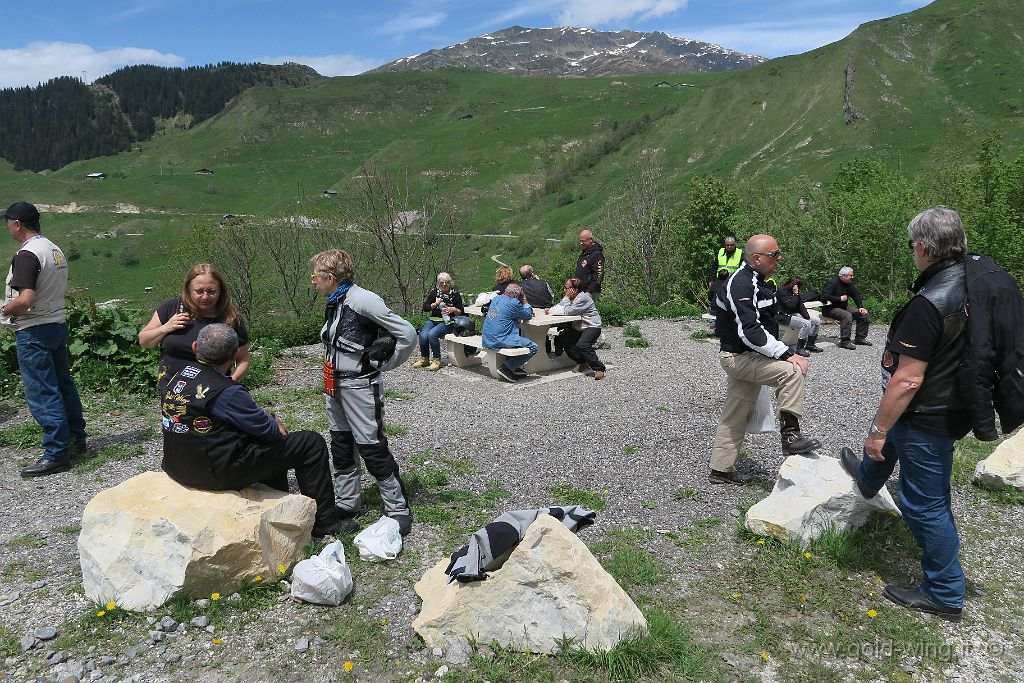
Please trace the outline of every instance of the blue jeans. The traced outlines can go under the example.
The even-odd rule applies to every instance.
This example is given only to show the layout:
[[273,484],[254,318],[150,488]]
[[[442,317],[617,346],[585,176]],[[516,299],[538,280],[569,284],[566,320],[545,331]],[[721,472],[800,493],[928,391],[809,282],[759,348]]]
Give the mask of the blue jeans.
[[16,332],[16,347],[20,370],[24,384],[25,397],[32,415],[44,432],[42,444],[44,458],[59,461],[67,460],[70,454],[69,449],[72,443],[84,443],[86,439],[83,411],[78,392],[70,373],[68,349],[68,332],[66,323],[52,323],[34,326]]
[[419,340],[421,356],[428,359],[431,351],[435,359],[440,359],[441,354],[440,349],[440,339],[450,331],[449,326],[445,323],[427,319],[419,333]]
[[505,348],[526,347],[530,350],[527,355],[511,356],[507,357],[503,365],[509,372],[513,372],[519,369],[533,357],[538,352],[539,348],[537,344],[524,337],[510,337],[503,340],[498,348]]
[[905,521],[922,550],[923,581],[920,590],[934,602],[949,607],[962,608],[965,594],[965,578],[958,556],[960,544],[951,509],[950,483],[955,439],[915,429],[900,419],[889,432],[881,452],[886,460],[879,462],[864,456],[859,469],[860,482],[865,493],[879,492],[894,470],[896,463],[900,463],[899,493],[900,505]]

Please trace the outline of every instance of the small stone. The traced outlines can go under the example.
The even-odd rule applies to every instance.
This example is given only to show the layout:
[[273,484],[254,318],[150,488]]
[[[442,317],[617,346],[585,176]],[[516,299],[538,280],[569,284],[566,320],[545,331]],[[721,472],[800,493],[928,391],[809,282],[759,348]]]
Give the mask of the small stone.
[[116,661],[114,657],[110,656],[100,656],[96,661],[97,665],[102,667],[103,666],[108,666],[112,664]]
[[209,619],[206,615],[202,615],[193,618],[190,622],[191,625],[198,628],[206,628],[209,624]]
[[58,651],[51,654],[47,659],[47,661],[51,666],[62,663],[68,659],[70,654],[64,651]]
[[0,596],[0,607],[6,606],[13,603],[20,598],[20,593],[16,592],[13,592]]
[[212,634],[216,632],[215,626],[211,624],[212,625],[208,625],[205,629],[208,633]]
[[99,670],[92,670],[89,675],[90,680],[97,681],[103,678],[103,673]]
[[80,678],[73,674],[69,674],[60,679],[60,683],[80,683]]
[[32,648],[36,645],[38,641],[35,637],[30,635],[26,635],[20,639],[20,645],[22,652],[27,651]]
[[449,669],[448,665],[443,665],[435,672],[434,676],[438,678],[442,678],[448,673]]
[[34,632],[35,637],[41,640],[48,640],[54,638],[57,633],[57,628],[50,626],[46,626],[42,627],[37,627]]
[[39,580],[30,584],[30,588],[34,590],[38,590],[46,586],[47,583],[46,580]]
[[160,630],[167,632],[172,631],[176,629],[178,624],[171,616],[168,615],[163,617],[160,621]]
[[168,663],[178,663],[181,659],[181,654],[170,654],[165,657],[165,661]]
[[160,631],[154,631],[149,634],[151,640],[155,643],[163,641],[165,637],[165,633]]
[[436,647],[431,650],[434,657],[442,657],[444,653],[443,654],[443,650],[439,647]]
[[184,661],[189,662],[195,661],[197,658],[197,656],[193,654],[194,655],[188,655],[184,657]]
[[147,616],[146,619],[148,625],[152,626],[156,624],[158,620],[153,616]]
[[210,599],[199,599],[195,601],[195,604],[198,609],[206,609],[210,603]]
[[295,650],[301,652],[308,650],[309,646],[309,642],[307,638],[303,637],[298,639],[295,646]]
[[232,594],[228,597],[229,602],[230,601],[240,601],[241,597],[240,593],[236,592]]

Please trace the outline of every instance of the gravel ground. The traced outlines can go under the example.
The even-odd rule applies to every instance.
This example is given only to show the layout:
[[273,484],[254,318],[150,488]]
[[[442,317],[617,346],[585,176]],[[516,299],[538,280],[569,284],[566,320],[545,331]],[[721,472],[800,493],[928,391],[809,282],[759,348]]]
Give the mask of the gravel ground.
[[[704,329],[698,321],[639,321],[650,348],[624,348],[621,327],[605,330],[612,348],[599,353],[609,368],[605,381],[565,372],[512,385],[495,381],[483,372],[446,367],[435,373],[403,367],[388,373],[387,388],[411,393],[411,399],[388,401],[387,422],[409,428],[406,435],[392,439],[393,450],[407,469],[409,457],[421,451],[471,459],[478,472],[452,475],[453,485],[479,493],[495,478],[510,492],[501,509],[532,508],[553,503],[548,489],[557,482],[605,494],[608,505],[583,540],[593,541],[612,528],[681,529],[709,516],[729,520],[739,516],[739,506],[765,496],[782,461],[777,435],[754,436],[738,468],[757,475],[760,485],[742,490],[707,483],[707,461],[722,402],[724,376],[717,362],[717,342],[691,339],[692,331]],[[420,643],[409,625],[419,606],[411,586],[424,571],[454,549],[441,530],[427,524],[416,525],[398,562],[385,566],[353,565],[357,590],[375,599],[330,610],[282,602],[268,609],[240,613],[221,626],[223,645],[214,645],[207,630],[191,627],[154,644],[145,629],[138,632],[138,648],[68,647],[69,661],[53,665],[45,659],[55,648],[45,642],[5,660],[0,680],[48,680],[70,670],[92,680],[338,680],[344,659],[371,673],[366,680],[404,680],[430,674],[445,661]],[[55,626],[63,637],[88,606],[81,593],[76,528],[86,503],[99,491],[159,465],[161,447],[150,432],[143,454],[82,474],[68,473],[25,481],[18,476],[19,464],[36,458],[36,450],[7,449],[0,461],[0,571],[0,624],[18,639],[40,627]],[[943,636],[959,650],[960,660],[927,679],[1017,680],[1022,643],[1019,577],[1022,507],[996,507],[979,497],[956,492],[953,510],[964,535],[963,563],[980,592],[969,601],[964,626],[941,624]],[[823,441],[823,454],[835,454],[842,445],[858,446],[878,398],[878,359],[883,327],[872,328],[874,347],[845,351],[833,347],[812,357],[803,430]],[[658,588],[668,601],[701,598],[743,552],[731,523],[708,529],[713,541],[696,553],[674,547],[662,557],[676,575],[670,585]],[[344,642],[319,638],[347,609],[387,623],[386,662],[364,664]],[[137,442],[158,424],[156,402],[92,414],[90,433],[93,446]],[[294,350],[279,360],[278,388],[313,387],[319,374],[305,354],[316,348]],[[3,429],[29,418],[23,405],[0,414]],[[296,415],[312,419],[323,414],[319,398],[295,408]],[[755,674],[772,680],[772,667],[736,670],[736,680]],[[998,586],[999,600],[986,598],[985,586]],[[694,493],[676,498],[682,488]],[[730,626],[711,622],[712,630]]]

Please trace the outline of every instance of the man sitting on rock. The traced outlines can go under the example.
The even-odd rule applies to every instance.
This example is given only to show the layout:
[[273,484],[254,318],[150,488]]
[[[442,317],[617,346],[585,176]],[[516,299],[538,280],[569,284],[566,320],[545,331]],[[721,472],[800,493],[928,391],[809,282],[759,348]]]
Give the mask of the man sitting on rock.
[[288,492],[287,471],[294,468],[300,493],[315,500],[318,508],[311,535],[318,537],[355,530],[356,524],[341,519],[336,508],[326,442],[320,434],[312,431],[288,432],[282,420],[258,407],[245,388],[226,374],[238,347],[238,336],[232,328],[223,324],[212,324],[203,329],[192,346],[198,362],[187,365],[171,377],[161,402],[164,449],[162,468],[172,479],[183,485],[205,490],[237,490],[259,482],[281,491]]
[[[854,350],[856,345],[872,346],[872,342],[867,339],[870,318],[868,310],[863,307],[860,293],[854,283],[854,271],[850,266],[842,267],[837,276],[829,281],[825,286],[820,297],[824,304],[822,315],[840,321],[840,337],[839,348]],[[856,335],[854,341],[850,341],[852,324],[856,320]],[[854,301],[855,308],[848,309],[849,301]]]

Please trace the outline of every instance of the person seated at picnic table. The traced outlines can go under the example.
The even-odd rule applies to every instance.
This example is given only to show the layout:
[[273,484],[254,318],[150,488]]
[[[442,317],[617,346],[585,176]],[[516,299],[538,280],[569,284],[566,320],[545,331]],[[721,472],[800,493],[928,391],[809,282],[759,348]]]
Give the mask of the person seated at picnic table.
[[516,283],[508,283],[503,293],[491,300],[488,311],[484,317],[482,332],[482,344],[484,348],[493,349],[526,347],[529,351],[526,355],[506,357],[504,363],[497,368],[498,375],[505,381],[515,383],[518,378],[528,376],[526,372],[521,369],[524,364],[538,352],[538,345],[520,334],[519,324],[533,318],[533,309],[527,302],[522,287]]
[[519,268],[521,280],[520,284],[526,295],[527,301],[532,307],[541,308],[551,307],[553,300],[553,293],[549,284],[538,276],[531,265],[525,264]]
[[504,293],[507,286],[515,281],[515,276],[511,267],[505,266],[501,266],[496,271],[496,283],[492,290],[500,294]]
[[556,340],[556,346],[561,347],[576,364],[572,371],[579,373],[589,368],[594,371],[595,381],[605,378],[606,367],[599,359],[594,348],[601,333],[602,321],[593,298],[586,292],[582,291],[582,281],[577,278],[570,278],[564,282],[565,294],[559,303],[544,312],[554,315],[581,315],[581,320],[575,321],[560,332]]
[[247,329],[234,306],[224,276],[213,264],[201,263],[191,267],[185,277],[181,293],[158,306],[148,324],[138,333],[138,342],[142,348],[161,347],[158,376],[158,391],[162,396],[168,376],[184,365],[196,360],[191,345],[206,326],[216,323],[223,323],[234,329],[239,338],[239,346],[236,353],[231,378],[240,382],[250,366]]
[[[442,272],[437,275],[435,287],[426,294],[422,306],[422,311],[430,314],[419,332],[419,341],[421,357],[413,363],[412,368],[426,368],[431,371],[438,371],[441,367],[440,339],[455,329],[456,318],[465,317],[465,307],[462,295],[454,286],[452,276],[446,272]],[[432,352],[433,360],[429,359]]]
[[808,311],[801,293],[805,282],[801,276],[791,276],[777,292],[780,314],[775,317],[778,323],[798,331],[798,342],[795,350],[797,354],[807,357],[812,352],[822,352],[823,348],[817,347],[816,342],[821,322],[818,314]]

